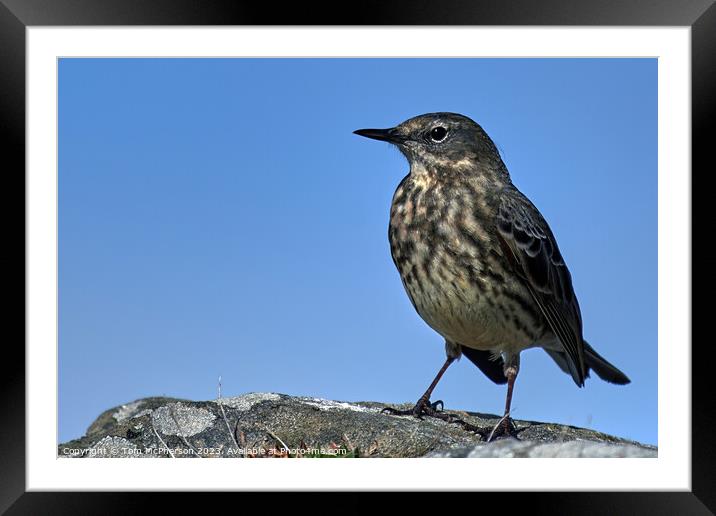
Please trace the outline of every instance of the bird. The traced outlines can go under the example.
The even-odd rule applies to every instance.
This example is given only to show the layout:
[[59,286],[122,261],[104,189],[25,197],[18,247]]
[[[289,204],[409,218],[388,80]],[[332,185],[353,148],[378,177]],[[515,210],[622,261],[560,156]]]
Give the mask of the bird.
[[516,428],[510,414],[514,387],[520,368],[520,352],[532,348],[542,348],[578,387],[583,387],[591,371],[608,383],[623,385],[631,382],[626,375],[603,357],[584,339],[582,317],[571,276],[553,233],[540,211],[513,183],[509,172],[494,143],[483,128],[469,117],[457,113],[437,112],[419,115],[388,129],[360,129],[353,132],[359,136],[387,142],[397,147],[409,163],[409,171],[398,185],[392,199],[388,229],[391,256],[410,301],[421,318],[445,340],[446,359],[433,381],[412,409],[401,411],[386,406],[387,413],[417,416],[439,416],[438,407],[443,403],[429,401],[434,389],[450,365],[464,355],[494,383],[507,385],[504,414],[488,438],[516,436]]

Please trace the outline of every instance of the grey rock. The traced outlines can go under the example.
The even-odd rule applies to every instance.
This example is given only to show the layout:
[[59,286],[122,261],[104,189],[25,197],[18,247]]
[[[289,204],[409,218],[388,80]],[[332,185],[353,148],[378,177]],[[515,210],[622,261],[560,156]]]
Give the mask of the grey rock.
[[[460,457],[475,458],[498,457],[657,457],[657,448],[586,429],[549,423],[515,421],[519,439],[508,438],[486,443],[482,435],[465,430],[461,426],[433,418],[417,419],[410,416],[397,416],[380,413],[385,403],[337,401],[272,393],[250,393],[239,396],[208,401],[194,401],[157,397],[141,399],[105,411],[88,428],[86,436],[58,445],[58,457],[142,457],[231,458],[285,456],[340,457]],[[445,411],[489,433],[500,418],[496,415],[448,410]],[[409,408],[412,404],[402,404],[395,408]]]
[[225,398],[216,401],[226,406],[228,406],[236,409],[240,411],[246,411],[252,408],[256,404],[268,400],[279,400],[281,395],[273,393],[248,393],[240,396]]
[[137,413],[138,409],[142,403],[141,399],[133,402],[121,406],[112,416],[115,420],[120,421],[124,420],[130,417],[134,417]]
[[98,458],[126,457],[140,454],[139,453],[139,449],[134,443],[124,438],[113,436],[106,436],[89,448],[89,457]]
[[192,436],[200,433],[210,427],[216,418],[214,414],[207,409],[194,407],[179,402],[160,407],[152,412],[151,419],[153,427],[162,433],[169,435],[176,435],[186,437]]
[[523,441],[515,439],[504,439],[488,444],[478,444],[472,447],[460,448],[430,453],[426,457],[453,458],[591,458],[657,458],[657,451],[653,448],[635,444],[606,442],[595,442],[580,440],[552,443],[548,443],[532,441]]

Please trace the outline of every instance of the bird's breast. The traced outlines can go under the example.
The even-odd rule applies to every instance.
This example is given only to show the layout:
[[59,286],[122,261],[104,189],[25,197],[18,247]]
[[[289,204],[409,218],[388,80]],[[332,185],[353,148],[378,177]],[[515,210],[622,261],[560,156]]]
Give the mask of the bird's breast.
[[406,291],[416,310],[426,323],[447,339],[478,349],[501,349],[508,340],[524,347],[535,337],[528,327],[521,305],[525,305],[530,294],[505,268],[506,264],[492,225],[488,204],[477,189],[414,181],[408,176],[396,190],[391,208],[389,228],[389,238],[392,256]]

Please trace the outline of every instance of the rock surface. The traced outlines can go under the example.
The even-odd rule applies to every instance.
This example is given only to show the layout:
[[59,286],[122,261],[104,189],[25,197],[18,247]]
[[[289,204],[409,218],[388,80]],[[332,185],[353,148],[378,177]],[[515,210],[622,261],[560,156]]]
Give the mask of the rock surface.
[[[489,443],[480,434],[468,431],[458,425],[433,418],[417,419],[411,416],[397,416],[380,413],[385,404],[373,402],[344,402],[272,393],[251,393],[240,396],[209,401],[194,401],[159,397],[145,398],[105,411],[90,426],[85,436],[58,446],[58,457],[126,457],[149,458],[174,457],[225,457],[229,458],[260,457],[556,457],[657,457],[657,448],[582,428],[539,422],[515,421],[518,438],[499,439]],[[462,420],[488,432],[500,419],[493,415],[446,410]],[[410,408],[409,403],[395,408]]]

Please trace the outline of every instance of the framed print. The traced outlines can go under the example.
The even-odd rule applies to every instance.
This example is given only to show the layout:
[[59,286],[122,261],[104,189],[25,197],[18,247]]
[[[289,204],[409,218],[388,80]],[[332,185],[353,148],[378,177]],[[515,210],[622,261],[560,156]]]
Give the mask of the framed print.
[[[5,364],[6,431],[14,443],[5,456],[2,508],[21,513],[129,507],[130,492],[85,497],[77,491],[326,491],[524,491],[543,510],[596,513],[615,506],[631,512],[706,514],[716,506],[705,351],[691,344],[691,170],[705,167],[713,109],[716,9],[708,0],[675,5],[526,2],[375,3],[339,13],[320,3],[280,11],[209,1],[198,10],[193,2],[59,2],[2,0],[3,116],[10,153],[25,172],[25,348]],[[244,458],[354,458],[359,460],[242,460]]]

